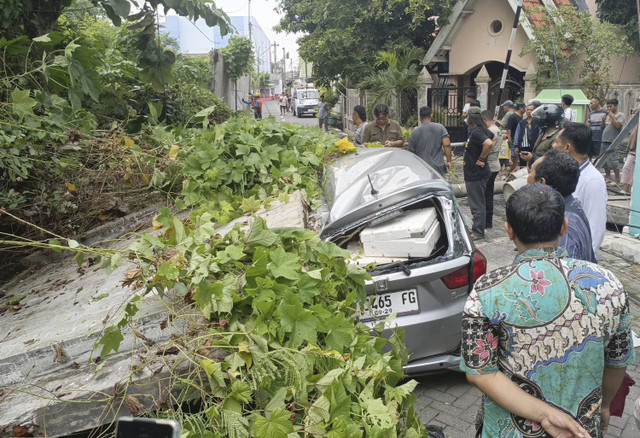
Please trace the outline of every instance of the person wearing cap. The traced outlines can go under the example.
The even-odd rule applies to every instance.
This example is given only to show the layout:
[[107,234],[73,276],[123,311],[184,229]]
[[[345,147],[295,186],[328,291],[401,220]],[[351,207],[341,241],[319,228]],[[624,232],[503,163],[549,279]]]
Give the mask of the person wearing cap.
[[241,99],[243,103],[249,105],[249,108],[254,111],[254,116],[256,119],[261,118],[261,103],[259,104],[260,106],[260,118],[258,115],[258,111],[256,106],[258,101],[258,100],[255,95],[250,92],[249,91],[248,97],[249,95],[249,101],[245,101],[244,99]]
[[254,111],[254,117],[257,119],[262,119],[262,102],[260,99],[260,93],[256,93],[254,97],[254,103],[253,107]]
[[510,100],[506,100],[503,104],[499,105],[507,111],[504,115],[501,120],[496,120],[496,124],[503,130],[506,126],[507,121],[510,116],[515,112],[515,104]]

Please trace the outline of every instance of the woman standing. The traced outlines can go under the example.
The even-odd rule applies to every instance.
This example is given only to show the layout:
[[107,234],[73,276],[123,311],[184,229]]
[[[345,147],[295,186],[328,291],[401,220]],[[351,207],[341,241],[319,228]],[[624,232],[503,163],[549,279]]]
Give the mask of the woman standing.
[[469,137],[465,146],[464,161],[464,179],[470,208],[473,219],[473,223],[471,237],[475,240],[484,239],[484,235],[486,223],[486,209],[485,192],[491,173],[487,160],[490,152],[494,144],[493,139],[494,135],[486,126],[480,114],[473,113],[468,116]]

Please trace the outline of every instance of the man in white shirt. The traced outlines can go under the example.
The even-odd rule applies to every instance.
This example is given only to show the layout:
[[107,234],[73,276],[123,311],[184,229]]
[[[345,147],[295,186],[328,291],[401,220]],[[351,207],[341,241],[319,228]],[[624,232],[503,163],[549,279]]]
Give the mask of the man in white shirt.
[[564,116],[565,118],[564,123],[575,122],[573,112],[571,106],[574,100],[573,96],[569,94],[566,94],[561,97],[562,107],[564,111]]
[[591,130],[586,124],[571,122],[565,124],[563,129],[558,134],[553,145],[554,149],[567,152],[579,163],[580,175],[577,186],[573,194],[580,202],[589,222],[594,253],[597,257],[599,248],[604,238],[606,228],[607,208],[607,192],[605,180],[601,173],[593,166],[588,158],[588,152],[591,141]]
[[466,98],[466,102],[463,108],[462,114],[462,118],[465,119],[468,113],[472,102],[477,99],[477,95],[474,91],[470,91],[467,95]]

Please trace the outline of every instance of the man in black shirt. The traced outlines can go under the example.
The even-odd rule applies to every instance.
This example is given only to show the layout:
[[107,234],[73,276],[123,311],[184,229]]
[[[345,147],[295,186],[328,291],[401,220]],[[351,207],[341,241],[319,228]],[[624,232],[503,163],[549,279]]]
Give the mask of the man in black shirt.
[[522,120],[522,116],[525,111],[526,107],[524,103],[519,103],[515,105],[515,112],[511,114],[507,120],[505,128],[507,135],[508,142],[511,149],[511,167],[510,172],[515,171],[518,167],[519,157],[518,152],[515,147],[513,143],[518,125]]

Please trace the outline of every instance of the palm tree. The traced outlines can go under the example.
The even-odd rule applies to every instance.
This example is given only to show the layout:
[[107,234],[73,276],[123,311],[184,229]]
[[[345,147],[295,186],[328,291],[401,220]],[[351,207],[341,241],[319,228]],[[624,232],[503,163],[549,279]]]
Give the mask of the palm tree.
[[412,47],[398,51],[380,51],[377,56],[376,62],[376,66],[380,67],[386,64],[386,69],[377,71],[366,77],[360,84],[362,88],[371,88],[374,92],[374,100],[369,105],[368,111],[371,111],[376,102],[381,101],[393,107],[393,103],[394,97],[398,99],[397,111],[400,121],[402,118],[402,96],[405,91],[410,90],[417,90],[419,87],[419,72],[416,61],[420,61],[424,54],[421,48]]

